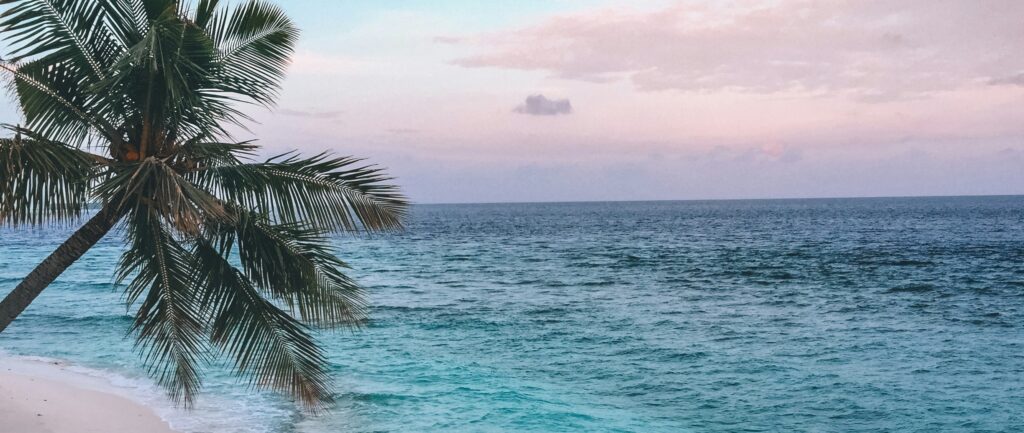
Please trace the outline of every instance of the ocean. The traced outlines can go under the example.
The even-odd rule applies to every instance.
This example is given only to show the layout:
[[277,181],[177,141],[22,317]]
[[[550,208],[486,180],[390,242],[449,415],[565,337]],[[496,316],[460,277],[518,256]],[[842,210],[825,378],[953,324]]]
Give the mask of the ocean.
[[[0,349],[8,359],[58,360],[150,405],[183,432],[738,432],[1024,432],[1024,197],[909,198],[527,204],[423,205],[415,206],[405,233],[337,238],[337,245],[358,280],[368,288],[372,320],[366,329],[322,334],[337,384],[337,403],[327,415],[309,418],[280,396],[250,392],[219,365],[206,374],[206,391],[192,413],[170,407],[147,377],[125,333],[131,320],[111,276],[122,246],[118,236],[110,236],[53,284],[0,338]],[[68,228],[0,229],[0,295],[9,290],[71,232]]]

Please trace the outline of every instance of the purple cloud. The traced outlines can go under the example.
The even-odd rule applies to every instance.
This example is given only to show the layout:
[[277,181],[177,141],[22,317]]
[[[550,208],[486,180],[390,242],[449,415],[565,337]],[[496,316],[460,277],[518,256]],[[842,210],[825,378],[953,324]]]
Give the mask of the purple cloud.
[[543,95],[539,94],[527,97],[524,103],[513,110],[518,113],[539,116],[554,116],[566,114],[570,114],[574,111],[571,102],[567,99],[559,99],[555,100],[549,99]]

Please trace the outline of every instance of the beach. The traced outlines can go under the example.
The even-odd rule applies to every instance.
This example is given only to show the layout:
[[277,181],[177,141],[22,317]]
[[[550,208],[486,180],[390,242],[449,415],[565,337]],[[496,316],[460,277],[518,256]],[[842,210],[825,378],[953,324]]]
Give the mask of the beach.
[[59,364],[27,361],[12,362],[5,360],[0,371],[0,418],[3,422],[0,431],[15,433],[135,433],[139,432],[156,433],[176,433],[152,409],[112,392],[100,390],[101,384],[85,376],[77,377]]

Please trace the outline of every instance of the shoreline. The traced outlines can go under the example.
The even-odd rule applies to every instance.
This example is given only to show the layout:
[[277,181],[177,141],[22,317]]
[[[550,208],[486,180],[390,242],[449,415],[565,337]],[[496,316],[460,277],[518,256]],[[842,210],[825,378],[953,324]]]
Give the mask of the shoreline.
[[27,433],[132,433],[141,432],[164,433],[181,433],[172,429],[169,423],[158,415],[156,409],[133,398],[102,378],[70,370],[70,365],[57,361],[46,361],[2,356],[0,360],[0,419],[4,420],[4,428],[12,432]]

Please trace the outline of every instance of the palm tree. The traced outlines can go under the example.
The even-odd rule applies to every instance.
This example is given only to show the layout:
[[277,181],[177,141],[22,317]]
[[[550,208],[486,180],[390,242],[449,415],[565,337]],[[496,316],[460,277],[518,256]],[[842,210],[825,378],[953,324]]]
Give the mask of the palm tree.
[[[323,154],[306,159],[290,153],[260,163],[252,160],[257,147],[251,142],[234,142],[226,129],[248,120],[237,104],[273,105],[298,33],[281,9],[260,0],[252,0],[230,7],[208,0],[192,3],[173,0],[0,0],[6,9],[0,18],[0,30],[11,52],[2,63],[24,116],[24,126],[5,125],[11,137],[0,141],[0,223],[12,226],[70,222],[90,214],[89,220],[27,276],[0,304],[1,333],[47,286],[113,228],[124,235],[126,248],[113,273],[124,288],[128,308],[136,310],[132,331],[148,368],[174,401],[190,406],[201,385],[201,368],[222,355],[255,387],[287,393],[313,411],[324,408],[331,395],[325,354],[312,335],[313,329],[356,326],[364,319],[365,305],[360,287],[342,272],[347,265],[335,256],[327,235],[341,231],[386,231],[400,228],[407,202],[380,170],[356,160]],[[89,204],[101,204],[93,214]]]

